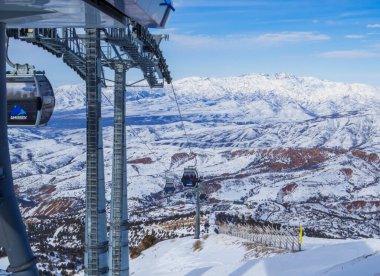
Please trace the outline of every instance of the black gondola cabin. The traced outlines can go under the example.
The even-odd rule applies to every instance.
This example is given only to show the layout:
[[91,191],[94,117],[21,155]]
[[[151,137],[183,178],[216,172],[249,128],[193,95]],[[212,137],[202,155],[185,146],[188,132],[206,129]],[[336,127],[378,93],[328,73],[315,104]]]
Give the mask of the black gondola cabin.
[[182,178],[181,181],[184,187],[189,187],[191,188],[196,187],[197,184],[199,180],[197,171],[195,167],[187,167],[184,169],[184,173]]
[[164,192],[167,194],[174,194],[175,190],[174,180],[172,179],[166,179],[165,187],[164,188]]
[[54,110],[55,102],[54,92],[50,83],[44,73],[36,72],[35,73],[22,75],[14,74],[8,74],[6,78],[7,84],[7,112],[8,126],[32,126],[37,127],[46,125],[50,119]]

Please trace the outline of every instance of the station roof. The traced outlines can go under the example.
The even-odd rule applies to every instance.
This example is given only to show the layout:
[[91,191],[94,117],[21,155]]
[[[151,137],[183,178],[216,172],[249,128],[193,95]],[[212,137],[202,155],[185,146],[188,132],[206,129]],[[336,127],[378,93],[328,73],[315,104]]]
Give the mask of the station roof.
[[170,13],[170,7],[161,4],[164,0],[63,0],[0,0],[0,22],[7,23],[7,28],[35,28],[84,27],[92,28],[99,27],[123,27],[130,18],[144,26],[148,27],[159,28],[164,27]]

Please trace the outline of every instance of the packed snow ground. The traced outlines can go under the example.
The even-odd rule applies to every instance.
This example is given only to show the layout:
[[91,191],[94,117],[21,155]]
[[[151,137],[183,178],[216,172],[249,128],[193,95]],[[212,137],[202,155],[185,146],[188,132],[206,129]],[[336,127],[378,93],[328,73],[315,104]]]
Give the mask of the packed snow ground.
[[[286,276],[290,275],[299,276],[325,275],[330,276],[380,276],[380,240],[373,239],[351,240],[335,240],[304,237],[303,251],[294,253],[270,253],[265,256],[256,258],[260,253],[252,250],[246,240],[221,234],[210,234],[207,239],[202,239],[202,250],[193,252],[193,245],[195,240],[191,237],[163,241],[143,252],[141,256],[130,261],[130,274],[136,276],[177,276],[181,275],[190,276],[217,276],[221,275],[238,276],[244,275],[267,276]],[[8,262],[6,258],[1,258],[0,263],[0,269],[6,269]],[[83,275],[82,271],[78,276]],[[0,270],[0,275],[4,274]]]
[[245,245],[245,240],[224,235],[211,234],[208,239],[202,240],[204,248],[200,251],[193,252],[193,245],[195,240],[191,237],[164,241],[147,250],[139,257],[131,262],[131,275],[140,276],[155,275],[176,276],[181,275],[192,276],[223,275],[238,276],[242,275],[269,276],[293,275],[298,276],[324,275],[335,276],[380,275],[380,240],[369,239],[357,240],[330,240],[304,237],[303,252],[275,254],[261,258],[254,258],[255,252],[250,252]]

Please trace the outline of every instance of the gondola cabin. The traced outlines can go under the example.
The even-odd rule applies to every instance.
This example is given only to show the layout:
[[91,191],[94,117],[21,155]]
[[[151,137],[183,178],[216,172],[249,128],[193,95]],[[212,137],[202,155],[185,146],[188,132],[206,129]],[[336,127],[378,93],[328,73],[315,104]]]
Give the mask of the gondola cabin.
[[164,188],[164,192],[167,194],[174,194],[175,190],[174,180],[172,179],[166,179],[165,187]]
[[184,173],[182,178],[181,181],[184,187],[188,187],[191,188],[196,187],[197,184],[199,180],[197,171],[195,167],[187,167],[184,169]]
[[45,126],[52,116],[55,105],[55,101],[54,92],[50,83],[44,73],[36,72],[35,73],[22,75],[14,74],[8,74],[6,78],[7,94],[7,118],[8,126],[29,126],[34,127]]

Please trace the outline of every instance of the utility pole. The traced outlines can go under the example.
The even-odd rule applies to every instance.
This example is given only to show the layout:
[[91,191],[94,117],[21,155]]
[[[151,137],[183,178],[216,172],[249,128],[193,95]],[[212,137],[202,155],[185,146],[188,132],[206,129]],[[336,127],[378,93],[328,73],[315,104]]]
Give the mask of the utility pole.
[[26,231],[16,199],[14,190],[12,173],[9,149],[8,141],[7,122],[7,103],[6,80],[6,24],[0,22],[0,207],[0,244],[5,250],[10,264],[7,270],[15,276],[38,276],[38,271],[36,265],[36,261],[30,246]]

